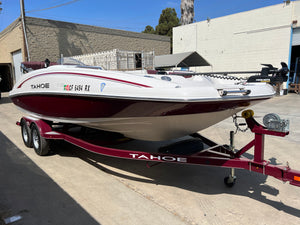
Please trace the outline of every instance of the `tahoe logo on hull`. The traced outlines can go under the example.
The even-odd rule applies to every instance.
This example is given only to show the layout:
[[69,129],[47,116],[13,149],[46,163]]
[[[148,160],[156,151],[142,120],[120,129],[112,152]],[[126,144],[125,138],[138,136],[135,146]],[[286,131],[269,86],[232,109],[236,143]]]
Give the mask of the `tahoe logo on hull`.
[[50,84],[48,83],[41,83],[39,84],[32,84],[31,87],[33,89],[40,89],[43,88],[41,89],[50,88]]

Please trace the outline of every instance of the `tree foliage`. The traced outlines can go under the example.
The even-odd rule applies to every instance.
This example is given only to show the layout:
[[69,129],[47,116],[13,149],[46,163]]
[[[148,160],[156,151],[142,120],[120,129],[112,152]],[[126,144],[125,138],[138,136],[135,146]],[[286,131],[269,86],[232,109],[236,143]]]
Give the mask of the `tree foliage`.
[[156,33],[160,35],[166,35],[171,37],[172,35],[172,28],[178,26],[179,24],[179,20],[177,16],[177,14],[174,8],[167,8],[162,11],[162,12],[159,19],[159,23],[156,27]]
[[146,26],[144,31],[142,31],[142,33],[146,33],[155,34],[155,31],[153,27],[149,25]]
[[172,28],[177,26],[180,25],[179,20],[179,19],[177,16],[177,14],[174,8],[167,8],[163,10],[162,11],[162,12],[159,19],[159,24],[155,27],[155,31],[154,28],[152,26],[148,25],[143,32],[144,33],[149,33],[153,34],[166,35],[170,37],[172,37]]

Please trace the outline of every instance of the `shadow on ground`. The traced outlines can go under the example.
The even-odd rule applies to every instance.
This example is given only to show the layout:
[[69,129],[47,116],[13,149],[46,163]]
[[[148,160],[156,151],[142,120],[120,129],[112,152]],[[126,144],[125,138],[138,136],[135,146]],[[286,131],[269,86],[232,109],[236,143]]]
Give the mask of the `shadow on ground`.
[[64,224],[68,225],[81,224],[85,224],[98,225],[99,223],[92,218],[82,207],[63,190],[44,172],[37,166],[20,150],[0,131],[0,141],[1,145],[0,150],[0,218],[0,224],[2,219],[16,215],[20,215],[22,219],[12,224],[37,224],[41,225],[46,224]]
[[[213,195],[227,193],[233,195],[245,196],[271,206],[276,209],[300,218],[300,209],[294,208],[284,204],[280,201],[275,201],[267,198],[265,194],[276,196],[279,194],[279,190],[266,184],[267,175],[251,172],[244,170],[236,170],[237,182],[234,187],[228,188],[223,182],[224,177],[229,175],[230,170],[226,168],[204,166],[163,163],[148,169],[145,161],[139,161],[109,157],[89,152],[64,142],[60,142],[55,145],[56,154],[66,157],[78,157],[100,170],[117,177],[139,182],[150,183],[158,185],[172,186],[198,193]],[[276,159],[272,158],[271,163],[276,165]],[[128,172],[133,174],[135,175],[128,175]]]
[[4,104],[11,103],[12,102],[10,98],[5,96],[2,96],[2,98],[0,98],[0,104]]

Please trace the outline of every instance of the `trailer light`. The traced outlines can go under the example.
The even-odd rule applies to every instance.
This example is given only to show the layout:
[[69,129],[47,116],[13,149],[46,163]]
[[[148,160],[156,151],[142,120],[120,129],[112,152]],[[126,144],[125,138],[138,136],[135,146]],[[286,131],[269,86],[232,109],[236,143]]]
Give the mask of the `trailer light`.
[[298,176],[294,176],[294,180],[297,181],[299,181],[300,183],[300,177]]

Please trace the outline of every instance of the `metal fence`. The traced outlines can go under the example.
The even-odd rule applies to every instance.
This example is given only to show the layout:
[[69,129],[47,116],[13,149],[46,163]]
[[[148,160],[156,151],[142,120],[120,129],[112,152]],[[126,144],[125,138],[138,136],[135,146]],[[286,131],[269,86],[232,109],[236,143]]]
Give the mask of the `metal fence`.
[[154,69],[154,51],[149,52],[127,51],[115,49],[114,50],[89,54],[74,56],[71,57],[80,61],[87,65],[94,66],[100,66],[107,70],[129,70],[150,69]]

